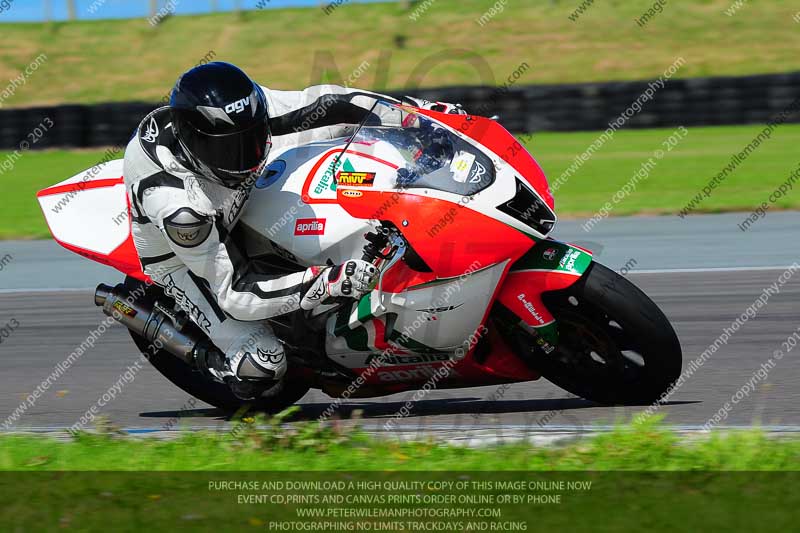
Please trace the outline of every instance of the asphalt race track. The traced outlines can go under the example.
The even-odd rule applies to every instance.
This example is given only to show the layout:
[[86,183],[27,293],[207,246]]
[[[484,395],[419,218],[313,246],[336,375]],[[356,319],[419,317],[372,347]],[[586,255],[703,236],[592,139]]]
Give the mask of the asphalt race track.
[[[670,217],[608,220],[589,234],[583,234],[576,221],[563,223],[559,237],[603,248],[598,259],[616,269],[632,257],[638,262],[627,275],[661,306],[677,330],[684,352],[684,367],[699,355],[787,270],[797,249],[791,235],[800,221],[800,213],[773,213],[747,234],[734,227],[743,214],[710,216],[681,220]],[[0,248],[16,257],[0,275],[0,327],[13,319],[18,325],[0,345],[0,425],[72,350],[106,317],[93,305],[90,287],[99,282],[115,282],[117,278],[98,277],[88,262],[42,243],[6,243]],[[800,269],[770,298],[710,359],[691,376],[659,410],[670,424],[688,428],[702,426],[749,381],[754,390],[733,404],[722,426],[748,426],[754,424],[792,431],[800,430],[800,346],[787,351],[783,342],[800,328]],[[412,415],[398,425],[407,432],[436,431],[455,435],[488,434],[498,438],[528,429],[537,431],[582,430],[627,420],[645,407],[602,407],[575,397],[542,380],[501,389],[496,387],[435,391],[412,407]],[[115,325],[12,425],[12,429],[57,429],[71,426],[137,361],[138,355],[124,328]],[[219,411],[192,400],[149,366],[144,366],[100,412],[116,424],[128,429],[155,430],[184,427],[223,427],[228,424]],[[402,407],[413,392],[388,397],[346,402],[341,411],[346,415],[356,409],[363,410],[365,426],[378,429]],[[303,417],[316,418],[329,404],[330,398],[314,390],[302,400]],[[72,288],[47,289],[47,280],[69,271],[83,272],[48,285],[72,284]],[[752,377],[772,357],[773,367],[766,377]],[[776,349],[787,353],[780,361],[773,360]],[[666,261],[665,270],[655,268]]]

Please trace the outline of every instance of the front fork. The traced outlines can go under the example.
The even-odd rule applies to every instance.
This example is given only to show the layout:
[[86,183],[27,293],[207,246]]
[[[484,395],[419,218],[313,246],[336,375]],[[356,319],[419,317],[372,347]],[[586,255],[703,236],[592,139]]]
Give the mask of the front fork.
[[592,263],[592,253],[576,246],[550,239],[546,239],[538,243],[515,263],[511,267],[495,304],[500,327],[509,331],[520,328],[527,332],[545,354],[552,353],[558,344],[558,330],[555,318],[544,304],[542,297],[545,292],[565,289],[579,281]]

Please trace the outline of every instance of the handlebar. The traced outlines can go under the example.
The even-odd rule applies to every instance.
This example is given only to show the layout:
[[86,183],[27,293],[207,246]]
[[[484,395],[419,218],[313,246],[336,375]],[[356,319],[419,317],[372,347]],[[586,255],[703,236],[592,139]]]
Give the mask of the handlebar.
[[[370,232],[363,235],[368,242],[364,247],[363,260],[374,264],[379,269],[379,279],[376,288],[378,296],[379,307],[385,309],[382,302],[382,283],[384,273],[402,259],[407,248],[406,242],[397,230],[391,227],[382,226],[377,232]],[[334,301],[335,307],[326,309],[323,313],[327,314],[353,302],[352,298],[342,297]],[[394,249],[388,254],[383,254],[382,250],[390,246]],[[383,266],[379,263],[383,261],[387,261]]]
[[388,246],[389,242],[389,238],[388,233],[381,232],[379,233],[369,232],[364,235],[364,237],[368,242],[363,248],[362,260],[376,264],[378,259],[386,259],[386,257],[380,252]]

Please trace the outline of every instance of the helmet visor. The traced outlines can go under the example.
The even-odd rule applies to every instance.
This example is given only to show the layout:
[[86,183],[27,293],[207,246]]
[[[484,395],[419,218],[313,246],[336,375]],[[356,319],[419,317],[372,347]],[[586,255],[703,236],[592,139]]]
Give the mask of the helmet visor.
[[266,159],[271,145],[268,120],[266,117],[243,131],[224,134],[210,134],[191,128],[186,128],[181,131],[182,141],[195,157],[212,170],[244,177],[250,172],[258,168]]

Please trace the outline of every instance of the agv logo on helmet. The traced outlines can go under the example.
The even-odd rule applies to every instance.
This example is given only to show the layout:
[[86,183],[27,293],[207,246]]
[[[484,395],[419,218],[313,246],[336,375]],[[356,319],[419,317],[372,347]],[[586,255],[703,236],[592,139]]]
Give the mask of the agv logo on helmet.
[[224,109],[227,114],[240,113],[250,104],[251,98],[250,96],[244,98],[232,103],[227,105]]

